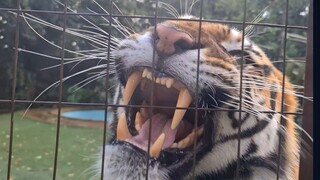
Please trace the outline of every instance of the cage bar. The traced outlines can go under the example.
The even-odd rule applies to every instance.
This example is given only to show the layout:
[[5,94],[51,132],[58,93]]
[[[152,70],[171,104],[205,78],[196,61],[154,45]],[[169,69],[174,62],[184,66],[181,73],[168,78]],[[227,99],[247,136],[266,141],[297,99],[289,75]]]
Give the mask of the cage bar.
[[[12,87],[11,102],[10,100],[11,105],[10,124],[10,135],[9,146],[8,161],[7,176],[7,180],[9,180],[11,175],[11,168],[12,156],[13,148],[12,150],[13,145],[14,125],[14,119],[15,103],[16,93],[17,73],[18,61],[19,53],[18,55],[19,39],[20,26],[19,25],[20,21],[20,17],[18,16],[17,16],[16,24],[15,39],[15,47],[13,63],[13,70],[12,75],[13,73]],[[17,4],[16,9],[19,14],[20,8],[20,0],[17,0]]]
[[[110,107],[123,107],[127,108],[138,107],[164,108],[179,109],[195,109],[195,128],[198,124],[198,110],[223,111],[235,111],[239,112],[239,119],[241,119],[242,108],[241,104],[242,100],[242,81],[240,83],[239,109],[233,110],[218,110],[207,108],[200,108],[196,103],[196,107],[182,108],[172,107],[154,106],[152,97],[150,100],[151,105],[147,106],[125,105],[110,104],[108,101],[108,91],[105,92],[106,98],[104,103],[74,103],[62,101],[64,59],[65,49],[67,18],[72,15],[95,16],[102,16],[109,19],[109,26],[112,27],[112,18],[143,18],[153,20],[156,28],[158,21],[163,20],[192,21],[199,22],[199,41],[201,34],[201,26],[202,22],[207,22],[228,24],[235,25],[242,25],[243,39],[244,37],[244,28],[248,25],[282,28],[284,30],[283,65],[282,72],[285,72],[286,59],[287,29],[307,29],[308,38],[307,47],[307,54],[305,78],[305,84],[304,95],[308,97],[313,97],[313,67],[313,1],[310,0],[309,17],[308,27],[300,26],[288,25],[288,11],[289,1],[286,0],[285,23],[283,24],[261,23],[247,22],[246,15],[247,0],[244,0],[243,14],[244,13],[243,21],[209,20],[202,19],[203,7],[203,0],[200,1],[201,6],[199,19],[179,19],[168,17],[158,17],[158,1],[156,1],[156,7],[154,16],[129,15],[113,14],[113,0],[110,0],[109,14],[103,13],[76,13],[67,11],[67,0],[64,0],[64,11],[28,10],[20,9],[20,0],[17,0],[17,6],[15,9],[7,8],[0,8],[0,12],[12,12],[17,14],[15,38],[15,46],[13,68],[12,90],[11,99],[0,99],[0,103],[11,103],[10,134],[8,161],[7,180],[9,180],[11,175],[11,164],[13,151],[14,117],[15,106],[18,104],[28,105],[26,104],[50,104],[58,106],[58,113],[56,131],[55,151],[52,178],[56,179],[58,159],[58,155],[60,132],[60,124],[61,108],[64,106],[71,106],[75,105],[82,106],[97,106],[105,108],[105,113],[103,139],[102,163],[101,180],[103,179],[104,169],[105,161],[104,163],[107,125],[107,109]],[[42,101],[38,100],[34,101],[16,99],[17,70],[19,50],[19,37],[21,13],[56,14],[63,16],[63,30],[61,56],[60,68],[59,101]],[[299,112],[295,113],[285,112],[284,107],[284,99],[285,75],[283,75],[282,84],[282,90],[281,111],[276,113],[283,115],[290,114],[303,115],[303,128],[313,137],[313,116],[312,101],[304,100],[303,109],[303,113]],[[300,158],[300,179],[313,179],[313,157],[309,156],[306,158]],[[240,135],[241,131],[241,124],[238,130],[237,164],[236,177],[239,180],[239,170],[241,166],[240,157],[241,139]],[[281,155],[280,148],[282,139],[279,135],[279,141],[277,175],[277,179],[279,179]],[[198,93],[199,76],[200,46],[198,49],[196,90]],[[195,172],[196,154],[194,153],[193,160],[192,174],[195,179]],[[148,155],[150,150],[150,143],[152,120],[150,121],[149,128]],[[307,141],[312,148],[314,144],[302,133],[302,140]],[[108,49],[107,66],[109,67],[111,50],[109,44]],[[107,75],[105,80],[107,88],[109,87],[109,68],[107,68]],[[146,175],[146,179],[148,179],[149,163],[149,157],[146,155],[147,164]],[[155,48],[153,48],[152,76],[154,72]],[[242,76],[244,53],[242,53],[241,69],[240,78],[242,80]],[[109,28],[109,34],[108,41],[110,45],[111,40],[112,28]],[[193,148],[195,153],[196,145],[196,141],[194,141]],[[244,41],[242,41],[242,51],[244,47]],[[152,84],[152,94],[154,89],[154,84]],[[199,98],[197,92],[196,102]],[[264,113],[275,113],[273,112],[261,112]],[[281,122],[285,120],[281,117]]]
[[61,105],[63,93],[63,80],[64,72],[63,74],[64,66],[65,47],[65,43],[66,39],[65,40],[66,28],[67,18],[66,14],[67,10],[67,0],[64,0],[64,7],[63,22],[63,26],[62,43],[61,56],[59,80],[59,92],[58,109],[57,121],[56,130],[56,136],[55,151],[53,169],[53,180],[57,179],[56,178],[58,162],[59,145],[60,133],[60,129],[61,113],[62,103]]

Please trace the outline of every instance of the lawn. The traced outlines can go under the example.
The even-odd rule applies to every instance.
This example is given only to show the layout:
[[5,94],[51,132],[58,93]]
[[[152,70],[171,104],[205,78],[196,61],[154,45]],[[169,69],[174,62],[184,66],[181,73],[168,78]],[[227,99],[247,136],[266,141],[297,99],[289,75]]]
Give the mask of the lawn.
[[[11,171],[11,179],[16,180],[41,180],[52,179],[54,159],[54,155],[56,131],[56,125],[42,123],[26,118],[21,119],[21,112],[16,112],[14,118],[14,132],[13,151]],[[86,180],[90,178],[90,171],[86,171],[95,161],[95,154],[99,153],[99,148],[102,147],[103,129],[76,128],[74,127],[60,126],[60,137],[58,161],[56,179],[67,180],[69,179]],[[10,114],[0,115],[0,180],[6,180],[7,168],[9,145]]]

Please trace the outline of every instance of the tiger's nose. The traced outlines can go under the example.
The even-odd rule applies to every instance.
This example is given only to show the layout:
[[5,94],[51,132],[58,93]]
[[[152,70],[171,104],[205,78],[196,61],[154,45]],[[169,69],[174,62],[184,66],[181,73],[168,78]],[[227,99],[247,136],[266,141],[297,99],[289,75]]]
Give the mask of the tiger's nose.
[[192,47],[193,41],[189,34],[186,33],[170,27],[167,27],[163,25],[158,25],[156,29],[158,37],[158,39],[156,42],[156,50],[159,56],[168,56],[174,54],[177,50],[178,49],[188,49],[186,48]]

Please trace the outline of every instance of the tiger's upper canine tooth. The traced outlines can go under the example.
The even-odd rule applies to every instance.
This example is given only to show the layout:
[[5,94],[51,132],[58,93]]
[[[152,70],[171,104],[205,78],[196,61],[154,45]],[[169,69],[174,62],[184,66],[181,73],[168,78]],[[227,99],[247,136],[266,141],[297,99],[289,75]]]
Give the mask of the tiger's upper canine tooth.
[[132,73],[128,79],[127,83],[125,87],[124,96],[123,101],[124,105],[128,105],[129,102],[136,88],[141,81],[142,79],[141,72],[135,71],[137,72]]
[[136,113],[135,122],[135,127],[137,131],[140,131],[142,122],[140,121],[142,121],[141,117],[142,119],[140,112],[138,112]]
[[117,139],[119,140],[123,140],[130,139],[132,136],[130,132],[129,131],[127,124],[126,117],[125,113],[123,113],[120,117],[118,121],[117,130]]
[[150,153],[149,151],[150,157],[157,158],[158,158],[162,149],[165,139],[165,135],[163,132],[154,143],[150,149]]
[[166,86],[167,88],[171,88],[172,84],[173,86],[174,80],[173,78],[169,78],[166,82]]
[[[181,89],[179,95],[177,102],[177,103],[176,107],[183,108],[187,108],[192,102],[192,98],[188,90],[186,89]],[[183,117],[187,110],[188,109],[176,109],[174,114],[172,122],[171,127],[172,130],[176,129],[179,124],[182,120]]]

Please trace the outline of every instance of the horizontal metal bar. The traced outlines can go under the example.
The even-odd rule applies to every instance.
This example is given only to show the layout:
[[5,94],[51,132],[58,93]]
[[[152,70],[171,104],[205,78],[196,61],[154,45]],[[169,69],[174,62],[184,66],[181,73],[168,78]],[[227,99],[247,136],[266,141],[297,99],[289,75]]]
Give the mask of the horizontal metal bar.
[[[152,105],[154,106],[148,105],[125,105],[111,104],[106,105],[109,107],[122,107],[141,108],[150,108],[169,109],[181,109],[194,110],[197,108],[193,107],[184,108],[176,107],[162,106],[158,106]],[[57,101],[37,101],[19,100],[15,100],[15,103],[18,104],[23,104],[27,105],[34,104],[43,104],[54,105],[60,103]],[[90,106],[105,107],[105,103],[83,103],[67,102],[63,102],[62,100],[61,104],[65,106]],[[237,109],[220,109],[206,108],[202,108],[198,107],[197,109],[199,110],[214,111],[218,111],[235,112],[239,112],[239,110]],[[301,115],[303,115],[303,113],[299,112],[294,113],[290,112],[284,112],[281,114]],[[272,111],[260,111],[258,112],[267,114],[274,113],[282,113],[279,111],[280,112]],[[9,103],[12,101],[10,100],[0,100],[0,103]],[[244,110],[240,111],[243,112],[247,112]]]
[[[110,16],[118,18],[133,18],[150,19],[154,19],[154,16],[138,15],[130,15],[114,14],[110,15],[105,13],[94,13],[76,12],[78,13],[71,12],[67,12],[66,15],[79,16],[77,15],[86,16],[99,16],[108,17]],[[263,23],[245,22],[245,25],[266,26],[264,27],[286,28],[285,27],[292,29],[307,29],[307,27],[305,26],[299,26],[287,25],[287,26],[279,24],[267,23]],[[64,11],[56,11],[36,10],[22,10],[19,12],[28,13],[47,14],[51,14],[64,15]],[[241,25],[244,23],[240,21],[215,20],[209,20],[203,19],[202,21],[204,22],[215,23],[232,24]],[[185,19],[181,18],[179,19],[171,17],[157,17],[157,19],[162,20],[167,20],[188,21],[193,21],[197,22],[200,20],[196,18],[194,19]],[[16,9],[4,8],[0,8],[0,12],[3,11],[9,12],[8,11],[14,12],[18,11]]]

